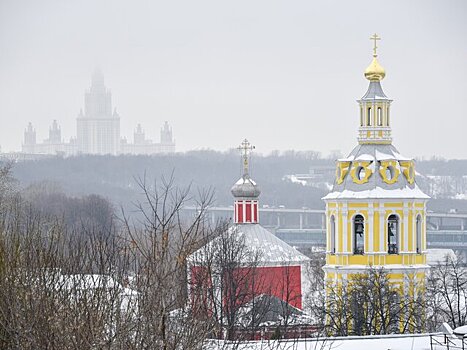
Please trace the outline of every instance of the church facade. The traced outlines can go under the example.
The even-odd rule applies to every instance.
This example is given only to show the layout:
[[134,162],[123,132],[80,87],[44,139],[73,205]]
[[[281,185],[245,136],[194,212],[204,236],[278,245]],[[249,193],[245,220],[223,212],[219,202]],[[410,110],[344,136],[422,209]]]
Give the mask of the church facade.
[[375,35],[372,39],[375,41],[373,59],[364,75],[369,81],[368,90],[359,101],[359,115],[358,144],[346,158],[336,160],[336,176],[332,191],[323,198],[326,204],[327,231],[325,277],[327,282],[336,284],[351,279],[353,274],[364,273],[371,268],[383,268],[387,274],[390,282],[406,292],[409,281],[413,281],[418,287],[418,292],[423,292],[426,274],[429,268],[426,263],[426,203],[429,197],[418,188],[415,179],[415,163],[413,159],[402,155],[392,144],[391,127],[391,99],[386,96],[380,83],[387,74],[377,60],[376,42],[379,38]]
[[303,325],[304,320],[303,305],[304,297],[309,291],[307,272],[309,258],[277,237],[259,224],[259,202],[260,188],[250,176],[248,152],[253,148],[246,139],[239,148],[243,153],[243,176],[230,188],[234,198],[233,223],[226,232],[221,233],[187,258],[188,285],[192,309],[197,313],[203,313],[215,318],[221,323],[227,318],[227,328],[236,329],[241,328],[256,329],[260,326],[265,328],[279,325],[281,317],[290,316],[290,325]]

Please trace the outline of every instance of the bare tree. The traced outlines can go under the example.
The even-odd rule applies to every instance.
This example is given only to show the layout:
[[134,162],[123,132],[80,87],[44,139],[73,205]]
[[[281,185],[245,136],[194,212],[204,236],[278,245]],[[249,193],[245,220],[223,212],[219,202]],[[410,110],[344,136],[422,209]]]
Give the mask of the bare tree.
[[368,267],[367,271],[349,276],[349,278],[337,281],[328,281],[325,285],[325,296],[324,301],[317,300],[314,305],[317,311],[317,315],[322,317],[321,321],[327,334],[343,336],[352,335],[365,335],[399,333],[418,332],[424,329],[425,302],[422,291],[423,287],[416,282],[414,277],[407,276],[403,287],[391,282],[386,271],[382,268]]
[[167,180],[163,179],[161,185],[155,184],[152,189],[142,180],[138,182],[146,200],[139,204],[138,208],[144,219],[136,225],[131,223],[127,217],[124,218],[125,233],[134,255],[135,286],[139,293],[138,304],[138,311],[135,321],[133,347],[138,348],[158,348],[162,349],[195,348],[200,347],[207,333],[211,331],[210,322],[196,318],[190,309],[186,307],[186,257],[206,241],[212,232],[204,214],[212,199],[212,192],[201,192],[197,202],[199,209],[198,214],[187,222],[182,218],[181,209],[191,199],[190,189],[180,189],[175,186],[173,177]]
[[13,199],[13,197],[17,195],[16,181],[12,176],[11,171],[12,173],[12,163],[5,163],[0,165],[0,214],[4,214],[8,209],[8,207]]
[[[84,349],[88,348],[163,349],[199,349],[212,329],[212,322],[196,318],[186,304],[186,257],[205,242],[211,233],[203,214],[212,197],[211,193],[201,193],[199,197],[200,211],[194,218],[182,218],[181,207],[191,198],[188,190],[178,190],[170,179],[155,189],[149,189],[144,182],[140,183],[146,200],[139,207],[143,216],[143,221],[132,223],[129,218],[124,218],[122,231],[112,222],[93,224],[92,215],[83,214],[82,225],[67,225],[63,218],[45,213],[21,199],[4,201],[0,224],[0,347],[11,349]],[[98,201],[89,200],[87,208],[94,212],[101,207]]]
[[[264,302],[257,303],[256,297],[260,295],[259,291],[265,291],[264,281],[258,272],[261,253],[248,247],[242,234],[233,227],[229,229],[225,221],[214,238],[191,257],[190,267],[191,279],[190,287],[193,298],[192,303],[199,312],[203,311],[212,317],[216,322],[214,337],[238,341],[243,339],[256,331],[268,306]],[[250,310],[245,310],[245,306],[248,302]]]
[[431,268],[427,283],[427,297],[428,323],[430,331],[436,331],[443,322],[447,322],[454,328],[465,324],[467,319],[467,270],[461,259],[457,257],[446,256],[444,260]]
[[11,208],[0,234],[0,253],[1,257],[0,282],[0,343],[2,348],[21,349],[56,348],[79,349],[93,347],[101,347],[111,342],[114,337],[112,330],[117,318],[121,316],[121,300],[123,288],[119,281],[123,271],[118,266],[117,242],[107,236],[92,232],[87,240],[74,240],[72,235],[67,233],[64,225],[57,218],[42,217],[26,206],[16,205]]

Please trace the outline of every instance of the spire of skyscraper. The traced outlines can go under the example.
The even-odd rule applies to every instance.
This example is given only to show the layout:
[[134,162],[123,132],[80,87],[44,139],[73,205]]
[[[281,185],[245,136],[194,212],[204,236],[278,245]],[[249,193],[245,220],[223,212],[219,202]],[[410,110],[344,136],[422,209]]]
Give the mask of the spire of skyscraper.
[[100,67],[96,67],[92,75],[91,90],[96,91],[94,90],[98,90],[105,91],[104,76]]

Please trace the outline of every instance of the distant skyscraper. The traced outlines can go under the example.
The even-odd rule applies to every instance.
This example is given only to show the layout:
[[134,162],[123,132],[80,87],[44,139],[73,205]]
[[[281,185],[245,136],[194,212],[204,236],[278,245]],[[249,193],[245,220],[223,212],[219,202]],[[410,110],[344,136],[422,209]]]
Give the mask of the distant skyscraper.
[[45,141],[47,141],[49,143],[54,144],[58,144],[62,143],[61,134],[61,129],[58,125],[56,120],[53,120],[53,124],[52,125],[49,129],[49,139]]
[[146,143],[145,134],[141,126],[141,124],[138,124],[136,129],[134,133],[134,144],[137,145],[142,145]]
[[172,128],[169,125],[167,121],[165,121],[163,126],[161,129],[161,134],[160,132],[161,140],[161,144],[169,145],[174,143],[172,132]]
[[36,132],[31,122],[30,121],[24,133],[23,153],[33,153],[36,143]]
[[29,123],[24,133],[24,140],[21,153],[47,155],[56,155],[69,156],[78,154],[115,155],[121,154],[148,155],[160,153],[170,153],[175,152],[175,143],[173,139],[172,129],[166,120],[161,130],[161,142],[158,143],[146,138],[144,131],[139,123],[135,131],[133,143],[128,143],[126,138],[120,138],[120,117],[114,109],[112,114],[111,92],[105,87],[103,75],[100,70],[95,70],[90,89],[85,92],[85,110],[81,110],[77,118],[77,138],[71,138],[69,142],[63,142],[61,134],[61,129],[55,119],[49,129],[49,137],[41,143],[36,142],[36,132],[31,123]]
[[85,94],[85,108],[84,115],[81,110],[77,120],[77,135],[78,151],[87,154],[118,154],[120,150],[120,118],[116,111],[112,113],[111,92],[105,87],[103,74],[100,70],[96,70],[93,74],[91,88]]

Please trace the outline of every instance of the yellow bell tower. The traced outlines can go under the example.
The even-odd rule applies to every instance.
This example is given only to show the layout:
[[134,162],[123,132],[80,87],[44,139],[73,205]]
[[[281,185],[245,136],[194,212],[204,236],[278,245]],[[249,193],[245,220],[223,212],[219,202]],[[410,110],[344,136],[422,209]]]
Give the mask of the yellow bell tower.
[[364,74],[369,81],[368,90],[359,101],[360,112],[358,136],[358,144],[347,158],[336,160],[336,178],[332,191],[322,199],[326,202],[327,232],[325,275],[328,282],[339,282],[351,278],[352,274],[363,273],[371,267],[375,268],[382,267],[388,273],[389,281],[403,288],[409,278],[424,284],[426,271],[430,268],[426,265],[426,203],[429,197],[420,190],[415,181],[414,159],[402,156],[392,144],[390,121],[390,106],[392,101],[384,93],[381,86],[381,80],[387,75],[384,69],[379,63],[377,57],[377,40],[381,39],[375,34],[371,38],[374,42],[373,59]]

